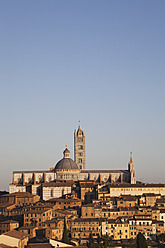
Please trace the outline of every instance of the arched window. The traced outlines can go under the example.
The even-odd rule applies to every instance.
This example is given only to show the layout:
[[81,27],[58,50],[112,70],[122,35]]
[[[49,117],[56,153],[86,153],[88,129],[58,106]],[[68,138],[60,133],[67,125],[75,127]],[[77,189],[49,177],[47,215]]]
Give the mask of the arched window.
[[38,180],[40,183],[42,180],[42,179],[41,175],[39,175]]
[[82,159],[79,159],[79,163],[82,163]]

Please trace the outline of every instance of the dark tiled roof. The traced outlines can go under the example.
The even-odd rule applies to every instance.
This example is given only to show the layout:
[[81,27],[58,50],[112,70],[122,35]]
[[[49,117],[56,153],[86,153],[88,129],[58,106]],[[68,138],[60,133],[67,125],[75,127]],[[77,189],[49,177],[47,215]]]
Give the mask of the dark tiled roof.
[[13,206],[15,206],[15,204],[5,203],[1,203],[0,206],[0,208],[5,208]]
[[152,220],[153,225],[154,224],[158,223],[159,224],[163,224],[164,226],[164,221],[156,220]]
[[21,232],[15,230],[11,230],[13,231],[10,231],[2,234],[4,235],[12,237],[18,239],[22,240],[28,237],[30,235],[27,235]]
[[0,224],[9,224],[12,223],[10,224],[14,223],[12,224],[16,223],[20,223],[18,221],[12,220],[5,220],[7,221],[0,222]]
[[128,172],[128,170],[82,170],[81,173],[123,173]]
[[56,182],[42,183],[42,186],[45,187],[61,187],[72,186],[74,183],[74,181],[67,181],[65,182]]
[[96,203],[88,203],[90,204],[86,204],[82,205],[82,209],[84,207],[92,207],[96,206]]
[[98,219],[100,218],[78,218],[76,219],[75,219],[71,222],[98,222],[105,221],[108,219],[102,218]]
[[32,229],[36,229],[38,227],[32,226],[23,226],[18,229],[20,230],[25,230]]
[[57,198],[53,198],[46,201],[49,202],[81,202],[84,200],[78,199],[71,199]]
[[148,198],[148,196],[153,197],[157,196],[158,194],[157,195],[153,193],[143,193],[143,196],[147,196]]
[[0,244],[0,248],[12,248],[10,247],[14,248],[18,248],[17,247],[9,246],[2,243]]
[[156,202],[157,203],[165,203],[165,198],[159,198],[161,199],[157,199]]
[[144,188],[151,187],[149,188],[160,187],[165,187],[165,184],[134,184],[124,183],[124,184],[122,183],[118,184],[120,183],[115,184],[115,183],[113,184],[109,184],[109,187],[112,188],[117,188],[115,187],[122,188]]
[[41,170],[39,171],[13,171],[13,174],[20,173],[50,173],[48,172],[52,173],[52,171],[48,170]]
[[32,213],[37,214],[41,214],[50,210],[52,209],[50,208],[46,209],[38,210],[31,210],[26,212],[25,214],[34,214]]
[[52,248],[53,246],[51,244],[47,243],[31,243],[33,244],[29,244],[28,243],[27,248]]

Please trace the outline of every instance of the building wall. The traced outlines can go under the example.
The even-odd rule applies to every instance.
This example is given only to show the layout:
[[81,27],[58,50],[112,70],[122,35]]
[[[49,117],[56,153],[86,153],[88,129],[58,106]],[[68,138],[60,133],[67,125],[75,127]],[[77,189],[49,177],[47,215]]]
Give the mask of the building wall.
[[10,220],[8,223],[4,222],[1,222],[0,225],[0,234],[13,230],[19,227],[19,222],[11,222],[10,224]]
[[7,236],[2,234],[1,236],[0,234],[0,243],[13,247],[16,246],[14,247],[19,247],[19,240],[15,238]]
[[10,184],[9,187],[9,193],[12,194],[10,193],[21,192],[26,192],[26,186],[21,186],[23,185],[17,186],[19,185]]
[[160,220],[164,222],[164,232],[165,230],[165,211],[163,212],[160,211]]
[[99,187],[98,191],[98,199],[100,199],[104,196],[105,198],[106,196],[109,197],[120,196],[121,194],[124,195],[133,195],[131,196],[139,195],[143,195],[143,193],[151,193],[165,195],[165,186],[152,185],[152,187],[150,186],[145,185],[143,188],[143,186],[139,186],[139,188],[137,184],[135,185],[131,185],[131,183],[129,187],[128,184],[126,187],[123,185],[111,186],[109,187],[110,193],[106,193],[99,191],[99,189],[104,186],[101,186]]
[[109,224],[109,222],[102,222],[102,235],[106,235],[106,234],[113,237],[114,240],[125,239],[129,239],[129,223],[125,222],[126,223],[116,223],[115,219],[113,223],[111,220]]
[[43,200],[48,200],[52,198],[59,198],[66,194],[71,193],[71,186],[67,187],[43,187],[42,190],[42,196]]

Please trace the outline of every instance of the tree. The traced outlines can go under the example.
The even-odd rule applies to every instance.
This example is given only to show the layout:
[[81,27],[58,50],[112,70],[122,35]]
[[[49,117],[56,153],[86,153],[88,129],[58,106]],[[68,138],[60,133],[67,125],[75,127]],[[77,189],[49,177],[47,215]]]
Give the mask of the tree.
[[148,246],[145,238],[143,234],[139,232],[137,236],[137,241],[136,239],[137,247],[138,248],[147,248]]
[[92,232],[91,234],[90,232],[89,237],[87,245],[88,248],[95,248],[95,244],[94,239],[92,235]]
[[69,244],[70,243],[68,235],[68,232],[66,224],[66,220],[64,217],[64,224],[63,233],[62,242]]
[[107,233],[106,235],[102,235],[102,238],[101,236],[103,243],[103,247],[107,248],[105,247],[111,247],[112,243],[112,240],[111,235],[110,237]]
[[160,241],[165,242],[165,233],[163,233],[158,236],[157,237],[158,241]]

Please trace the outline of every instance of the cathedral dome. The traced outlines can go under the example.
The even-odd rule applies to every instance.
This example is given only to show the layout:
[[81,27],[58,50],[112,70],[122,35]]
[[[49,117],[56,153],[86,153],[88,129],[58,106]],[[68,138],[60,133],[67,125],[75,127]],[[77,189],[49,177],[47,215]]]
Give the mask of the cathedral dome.
[[62,159],[56,164],[55,169],[56,170],[78,170],[78,166],[77,165],[70,157],[70,152],[67,148],[67,146],[63,153],[64,155],[63,159]]

